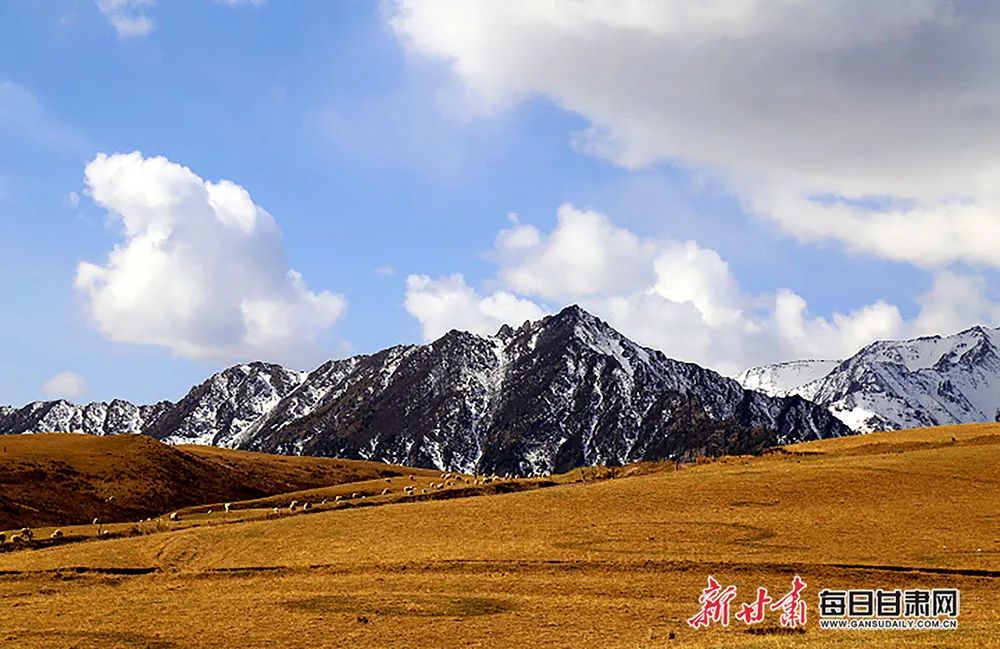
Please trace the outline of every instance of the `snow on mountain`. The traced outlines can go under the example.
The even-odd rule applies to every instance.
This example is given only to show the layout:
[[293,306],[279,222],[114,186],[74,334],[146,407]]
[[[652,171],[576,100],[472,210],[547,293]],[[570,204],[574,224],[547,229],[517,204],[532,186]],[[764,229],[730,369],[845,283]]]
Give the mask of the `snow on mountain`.
[[137,406],[123,400],[114,400],[109,403],[99,402],[78,406],[63,400],[44,402],[34,402],[18,409],[8,407],[0,408],[0,434],[13,434],[31,432],[76,432],[97,435],[108,435],[140,432],[156,422],[173,405],[166,402],[143,406]]
[[[931,336],[902,341],[879,341],[869,345],[847,360],[837,364],[824,376],[791,388],[791,393],[798,393],[826,407],[855,431],[866,432],[914,427],[1000,420],[1000,330],[974,327],[950,336]],[[794,379],[769,381],[759,377],[782,376],[783,364],[750,369],[740,377],[744,387],[778,395],[794,383]]]
[[669,359],[659,352],[641,347],[577,306],[515,329],[505,325],[494,337],[454,331],[429,344],[395,346],[374,354],[327,362],[308,374],[265,363],[242,364],[217,373],[193,389],[180,402],[137,407],[122,401],[78,407],[63,401],[34,403],[19,410],[0,410],[0,433],[76,431],[98,434],[140,432],[170,443],[197,443],[277,453],[319,455],[376,460],[451,470],[529,474],[565,470],[585,464],[618,464],[646,459],[680,458],[703,454],[758,452],[776,444],[848,434],[850,430],[826,410],[798,396],[774,397],[742,388],[738,382],[698,366]]
[[[773,444],[845,434],[848,430],[825,410],[799,398],[775,398],[742,389],[737,382],[698,366],[668,359],[661,353],[638,346],[595,317],[573,306],[557,314],[515,329],[504,327],[493,337],[454,331],[427,345],[393,348],[317,370],[258,426],[243,447],[268,452],[330,455],[459,470],[528,474],[562,470],[586,464],[613,464],[702,453],[751,452]],[[284,413],[305,391],[324,395],[307,415],[291,421]]]
[[799,360],[755,367],[745,371],[736,379],[746,389],[758,391],[773,396],[799,395],[810,400],[818,386],[818,380],[823,378],[835,368],[839,361],[829,360]]
[[154,425],[144,428],[144,433],[171,444],[204,444],[232,448],[240,446],[246,433],[306,379],[307,373],[293,371],[274,364],[257,362],[234,366],[212,376],[202,384],[194,388]]

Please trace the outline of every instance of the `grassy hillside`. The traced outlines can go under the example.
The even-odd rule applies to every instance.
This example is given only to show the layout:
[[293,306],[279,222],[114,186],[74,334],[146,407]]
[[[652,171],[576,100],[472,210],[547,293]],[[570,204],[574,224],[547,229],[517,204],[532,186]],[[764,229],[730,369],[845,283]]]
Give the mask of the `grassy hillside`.
[[[504,647],[744,647],[1000,647],[1000,425],[978,425],[883,434],[798,445],[760,458],[732,458],[681,469],[645,466],[633,476],[488,497],[399,503],[220,525],[196,525],[130,538],[0,554],[0,603],[9,613],[0,620],[0,637],[21,646],[187,646]],[[962,609],[958,631],[891,632],[821,631],[815,623],[816,595],[821,588],[961,588]],[[780,633],[773,618],[752,634],[740,623],[696,632],[683,622],[698,610],[697,598],[709,574],[740,589],[738,601],[747,601],[758,585],[782,594],[796,573],[806,581],[811,618],[804,633],[791,638]]]
[[197,446],[171,447],[144,436],[129,435],[105,437],[68,434],[0,436],[0,530],[23,526],[64,525],[89,522],[98,517],[105,522],[137,520],[187,506],[241,500],[361,480],[369,480],[411,471],[383,464],[321,458],[282,457]]

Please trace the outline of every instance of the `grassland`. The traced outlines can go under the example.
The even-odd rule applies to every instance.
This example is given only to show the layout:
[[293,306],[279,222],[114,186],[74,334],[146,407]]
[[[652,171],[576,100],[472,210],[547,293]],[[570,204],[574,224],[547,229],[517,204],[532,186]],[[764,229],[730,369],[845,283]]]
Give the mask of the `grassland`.
[[[763,457],[732,458],[685,468],[645,466],[621,471],[617,479],[578,482],[579,475],[564,477],[557,486],[484,497],[404,501],[395,496],[372,496],[370,506],[338,506],[313,513],[266,518],[267,506],[245,508],[243,516],[264,512],[260,520],[220,521],[218,512],[190,511],[187,520],[153,533],[0,554],[0,644],[13,646],[140,647],[839,647],[998,647],[1000,636],[1000,425],[978,425],[899,432],[797,445]],[[823,588],[927,588],[960,587],[963,605],[958,631],[822,631],[815,625],[816,593]],[[697,598],[709,574],[738,588],[743,602],[759,584],[781,594],[796,573],[806,581],[811,618],[803,634],[783,635],[771,619],[753,635],[740,623],[695,632],[683,621],[697,611]]]
[[[0,437],[0,530],[23,526],[61,526],[89,522],[96,518],[106,522],[134,521],[188,506],[250,499],[308,489],[407,474],[414,470],[379,463],[320,458],[285,457],[200,446],[167,446],[145,436],[131,435],[106,437],[72,434],[48,434]],[[419,476],[437,473],[417,470]]]

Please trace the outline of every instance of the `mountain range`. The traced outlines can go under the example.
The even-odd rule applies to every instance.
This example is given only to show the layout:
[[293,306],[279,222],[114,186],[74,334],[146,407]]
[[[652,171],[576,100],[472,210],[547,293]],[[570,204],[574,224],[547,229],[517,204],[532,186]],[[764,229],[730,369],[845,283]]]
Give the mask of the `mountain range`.
[[973,327],[953,335],[921,337],[902,341],[879,341],[866,346],[853,356],[843,361],[816,360],[774,364],[752,368],[741,375],[738,380],[745,388],[779,396],[797,395],[824,406],[856,432],[868,432],[928,426],[993,421],[1000,420],[1000,329]]
[[693,364],[677,361],[635,343],[575,305],[516,329],[505,325],[493,337],[452,330],[431,344],[394,346],[373,354],[330,361],[307,373],[259,362],[237,365],[213,375],[179,401],[140,405],[118,400],[78,406],[64,401],[35,402],[21,408],[0,407],[0,434],[65,431],[102,435],[140,433],[166,442],[202,444],[274,453],[362,459],[451,470],[532,475],[594,464],[614,465],[641,460],[684,459],[703,454],[754,453],[775,445],[851,434],[851,430],[828,410],[796,394],[774,396],[743,388],[738,381]]

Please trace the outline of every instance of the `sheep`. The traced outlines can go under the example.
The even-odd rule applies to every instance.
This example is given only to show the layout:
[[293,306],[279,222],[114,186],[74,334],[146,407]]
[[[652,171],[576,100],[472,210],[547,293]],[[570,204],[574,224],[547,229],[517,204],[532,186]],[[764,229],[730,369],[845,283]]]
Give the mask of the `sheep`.
[[231,511],[232,505],[232,503],[225,503],[224,505],[224,509],[227,514]]
[[409,480],[411,481],[415,481],[415,476],[412,474],[411,473],[408,477]]
[[60,529],[56,529],[51,533],[50,538],[53,539],[59,539],[63,537],[63,533]]
[[390,483],[391,484],[392,479],[391,477],[387,477],[384,479],[386,483]]
[[302,506],[303,511],[308,511],[312,509],[312,507],[311,503],[307,502],[305,504],[304,502],[303,507]]
[[211,515],[213,512],[213,510],[212,509],[208,509],[206,513],[207,515]]
[[321,502],[321,505],[326,505],[328,504],[328,500],[327,499],[323,499]]
[[387,495],[392,493],[392,491],[390,488],[386,488],[382,490],[381,495]]
[[99,518],[94,518],[93,521],[92,525],[96,526],[100,524],[100,522]]
[[335,498],[335,502],[340,502],[343,498],[343,496],[339,495],[338,494]]
[[30,528],[26,527],[20,531],[20,534],[24,539],[29,541],[33,539],[34,533]]
[[277,507],[273,507],[272,510],[272,514],[274,515],[278,515],[279,513],[279,508]]
[[297,505],[298,505],[298,501],[296,500],[292,500],[289,506],[289,509],[294,511]]
[[10,541],[10,543],[16,545],[21,543],[25,541],[24,540],[22,536],[14,534],[16,535],[11,536]]
[[429,491],[425,488],[423,489],[421,489],[421,494],[427,494],[428,492]]
[[178,512],[172,512],[169,516],[169,520],[175,522],[176,522],[180,520],[180,516]]
[[352,492],[350,496],[352,499],[356,498],[360,495],[356,492]]

